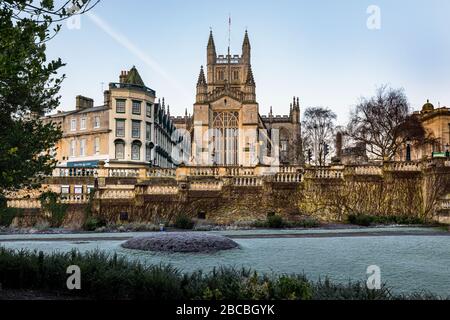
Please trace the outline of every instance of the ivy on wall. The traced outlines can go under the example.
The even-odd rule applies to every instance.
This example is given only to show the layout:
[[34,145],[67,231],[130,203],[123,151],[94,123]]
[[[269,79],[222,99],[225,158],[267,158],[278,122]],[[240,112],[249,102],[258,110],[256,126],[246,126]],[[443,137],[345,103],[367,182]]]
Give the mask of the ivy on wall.
[[52,227],[60,227],[63,223],[67,213],[68,205],[59,203],[59,195],[53,192],[44,192],[39,198],[41,204],[42,212],[49,215],[50,223]]

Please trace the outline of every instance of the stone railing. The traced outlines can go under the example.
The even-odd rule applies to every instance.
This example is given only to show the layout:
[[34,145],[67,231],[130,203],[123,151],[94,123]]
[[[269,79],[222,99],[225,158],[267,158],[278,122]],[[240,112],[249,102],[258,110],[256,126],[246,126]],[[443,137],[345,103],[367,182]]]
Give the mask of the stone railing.
[[222,190],[223,182],[219,181],[215,181],[213,182],[192,182],[190,185],[190,190],[197,191],[218,191]]
[[297,173],[302,171],[304,169],[300,166],[282,166],[280,167],[279,168],[279,173]]
[[112,177],[129,178],[139,178],[140,176],[140,169],[134,168],[107,168],[108,172],[108,177]]
[[[262,177],[270,175],[277,175],[275,181],[293,180],[300,182],[299,175],[305,173],[305,177],[311,179],[343,179],[345,175],[380,176],[385,172],[419,172],[435,164],[433,160],[421,162],[386,162],[383,164],[359,165],[324,167],[280,166],[281,167],[240,167],[236,166],[228,167],[186,167],[175,169],[141,167],[139,168],[118,168],[112,167],[90,168],[65,168],[59,167],[54,170],[53,177],[102,177],[135,178],[143,179],[153,178],[206,177]],[[297,174],[293,176],[282,177],[283,174]],[[445,162],[445,164],[450,166],[450,162]]]
[[60,199],[60,203],[67,204],[81,204],[88,203],[89,199],[89,194],[61,194]]
[[[11,208],[26,209],[41,208],[41,200],[34,198],[28,199],[24,198],[22,199],[11,199],[7,201],[7,206]],[[64,204],[86,204],[89,200],[89,194],[61,194],[58,202]]]
[[195,177],[196,176],[218,176],[219,174],[219,168],[213,167],[191,167],[193,168],[189,168],[188,175],[191,176]]
[[323,168],[310,168],[306,170],[305,177],[309,178],[310,179],[342,179],[344,178],[344,174],[343,170],[339,169],[325,168],[321,167]]
[[440,208],[443,210],[450,210],[450,199],[446,200],[442,200],[440,204]]
[[41,208],[41,203],[39,199],[9,199],[11,200],[7,200],[7,206],[8,208],[25,209],[37,209]]
[[233,167],[228,167],[230,168],[226,168],[227,175],[230,176],[254,176],[255,174],[255,168],[234,167]]
[[234,186],[245,187],[249,187],[262,186],[263,184],[263,179],[259,177],[235,177],[233,180],[233,182]]
[[283,183],[300,183],[302,180],[302,174],[298,173],[279,173],[274,176],[274,182]]
[[161,177],[165,178],[170,177],[176,177],[176,169],[172,169],[156,168],[149,168],[151,169],[147,169],[147,177],[151,177],[149,178],[156,177]]
[[350,170],[353,174],[358,175],[371,175],[375,176],[382,175],[383,173],[383,168],[380,166],[359,166],[352,168],[354,170]]
[[176,186],[149,186],[147,189],[147,194],[150,195],[170,195],[177,194],[178,192],[178,187]]
[[134,190],[120,189],[108,189],[106,190],[102,190],[100,193],[100,199],[133,199],[135,196],[135,192]]
[[53,177],[95,177],[99,174],[97,168],[75,168],[57,167],[53,172]]
[[422,167],[423,169],[422,163],[416,162],[392,162],[390,163],[386,163],[385,166],[385,171],[406,172],[418,172],[422,171]]

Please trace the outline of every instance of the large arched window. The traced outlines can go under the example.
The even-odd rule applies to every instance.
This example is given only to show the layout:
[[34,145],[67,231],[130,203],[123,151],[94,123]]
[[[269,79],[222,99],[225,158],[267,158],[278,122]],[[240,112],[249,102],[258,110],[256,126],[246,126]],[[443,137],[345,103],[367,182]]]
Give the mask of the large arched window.
[[123,160],[125,157],[125,143],[123,140],[119,139],[118,138],[115,142],[115,158],[119,160]]
[[135,141],[132,143],[131,150],[131,160],[140,160],[140,155],[142,143],[139,141]]
[[214,155],[213,156],[215,164],[220,165],[238,165],[238,138],[239,116],[238,112],[214,112],[213,129],[214,134],[213,135]]

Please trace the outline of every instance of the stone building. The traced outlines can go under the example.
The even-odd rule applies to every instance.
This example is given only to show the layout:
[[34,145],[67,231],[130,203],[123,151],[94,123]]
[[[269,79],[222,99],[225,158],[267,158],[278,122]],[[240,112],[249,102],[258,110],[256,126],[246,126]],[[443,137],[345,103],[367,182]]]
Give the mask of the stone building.
[[207,46],[207,65],[206,70],[201,67],[197,83],[196,101],[194,105],[192,118],[187,115],[173,119],[177,128],[186,129],[192,136],[191,155],[188,161],[190,165],[246,166],[250,167],[260,164],[300,164],[302,160],[300,113],[299,99],[294,98],[289,115],[283,116],[273,115],[272,108],[269,115],[264,117],[260,115],[256,92],[256,85],[252,69],[251,58],[251,47],[248,32],[245,33],[241,55],[231,55],[228,47],[228,55],[217,55],[212,31]]
[[92,99],[81,96],[76,97],[76,110],[61,112],[42,118],[46,122],[50,121],[60,126],[63,132],[63,137],[56,146],[55,155],[60,167],[97,167],[100,160],[108,166],[115,167],[134,167],[151,165],[166,168],[175,167],[171,157],[172,148],[175,143],[172,138],[175,128],[170,117],[169,107],[165,107],[164,98],[162,103],[155,103],[155,91],[147,87],[142,80],[137,69],[133,67],[130,71],[122,71],[119,78],[119,82],[109,84],[109,90],[105,91],[103,105],[95,106]]
[[419,117],[424,127],[429,142],[422,144],[415,144],[412,142],[401,149],[396,158],[397,161],[404,161],[408,158],[407,154],[410,153],[411,161],[416,161],[424,159],[429,159],[433,157],[446,157],[446,152],[450,150],[450,108],[446,107],[440,107],[436,108],[428,99],[426,104],[424,104],[421,110],[414,113],[415,116]]

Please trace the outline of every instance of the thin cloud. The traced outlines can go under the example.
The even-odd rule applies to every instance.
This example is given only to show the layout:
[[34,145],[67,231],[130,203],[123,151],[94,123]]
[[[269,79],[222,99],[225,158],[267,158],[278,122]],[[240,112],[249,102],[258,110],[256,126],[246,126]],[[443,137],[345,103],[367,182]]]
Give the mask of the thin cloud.
[[132,53],[142,61],[149,67],[164,78],[183,96],[188,100],[190,99],[190,95],[188,90],[177,82],[172,76],[153,59],[150,57],[134,44],[125,36],[117,32],[104,20],[98,16],[90,12],[89,11],[86,15],[101,29],[118,43]]

